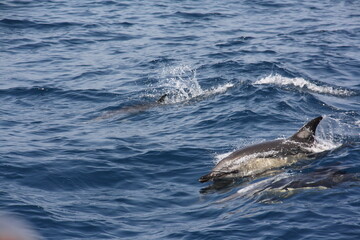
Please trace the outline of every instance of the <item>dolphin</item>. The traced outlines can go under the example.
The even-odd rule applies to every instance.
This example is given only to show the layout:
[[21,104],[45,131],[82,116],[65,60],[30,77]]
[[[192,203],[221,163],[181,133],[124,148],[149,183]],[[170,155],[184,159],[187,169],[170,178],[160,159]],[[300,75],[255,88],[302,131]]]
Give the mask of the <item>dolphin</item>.
[[300,191],[314,189],[321,190],[335,187],[342,183],[349,182],[359,182],[360,180],[358,174],[352,173],[342,169],[332,168],[322,168],[314,171],[302,174],[303,173],[282,173],[260,181],[256,181],[242,188],[235,193],[216,202],[217,203],[221,203],[240,197],[244,197],[251,198],[256,196],[260,196],[259,200],[263,202],[273,202],[279,199],[290,197]]
[[158,100],[154,102],[142,103],[135,105],[124,107],[120,109],[115,110],[106,112],[102,115],[94,119],[97,120],[101,120],[108,119],[120,114],[133,114],[145,111],[151,108],[167,104],[166,101],[167,97],[168,99],[168,94],[163,94]]
[[313,146],[315,139],[315,135],[316,129],[323,117],[319,116],[311,120],[298,130],[294,135],[289,138],[271,141],[249,146],[234,152],[220,161],[212,170],[211,172],[199,178],[199,182],[206,182],[212,180],[229,179],[246,177],[258,175],[270,170],[291,165],[301,159],[305,159],[313,153],[310,148]]

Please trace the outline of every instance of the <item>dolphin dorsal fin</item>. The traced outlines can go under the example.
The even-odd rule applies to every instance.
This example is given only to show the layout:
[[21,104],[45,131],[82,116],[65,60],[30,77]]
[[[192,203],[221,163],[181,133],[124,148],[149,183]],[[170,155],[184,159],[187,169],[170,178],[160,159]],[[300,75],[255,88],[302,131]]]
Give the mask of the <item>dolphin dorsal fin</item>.
[[165,101],[165,99],[168,95],[169,94],[165,94],[161,96],[157,101],[157,103],[164,103]]
[[291,137],[290,136],[290,140],[300,142],[305,142],[310,144],[314,142],[314,138],[317,126],[323,118],[324,117],[320,116],[318,117],[313,119],[306,124],[296,133]]

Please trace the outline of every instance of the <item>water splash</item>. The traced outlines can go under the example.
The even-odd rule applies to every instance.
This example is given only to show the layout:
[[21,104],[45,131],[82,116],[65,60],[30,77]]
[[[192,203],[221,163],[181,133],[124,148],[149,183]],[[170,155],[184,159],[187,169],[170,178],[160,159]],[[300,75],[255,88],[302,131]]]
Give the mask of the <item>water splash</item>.
[[342,143],[336,142],[332,140],[334,139],[328,138],[329,139],[320,138],[316,138],[316,142],[314,144],[309,150],[314,153],[320,153],[333,150],[342,146]]
[[171,103],[181,102],[192,98],[200,95],[204,92],[198,82],[196,75],[196,70],[191,69],[188,65],[180,65],[180,66],[163,68],[161,76],[163,76],[160,82],[160,87],[164,88],[170,93],[167,101]]
[[349,142],[354,141],[354,139],[359,139],[360,134],[359,130],[356,125],[356,123],[352,117],[345,114],[339,115],[327,115],[323,116],[324,118],[317,131],[317,144],[314,146],[317,147],[323,148],[326,150],[331,150],[339,147]]
[[196,70],[187,65],[181,65],[168,67],[163,68],[160,74],[159,88],[163,89],[169,95],[165,101],[166,104],[178,103],[190,100],[199,97],[204,96],[204,97],[212,95],[226,92],[230,88],[235,85],[231,83],[228,83],[207,89],[203,90],[198,81],[196,74]]
[[355,92],[346,89],[342,89],[338,87],[328,86],[324,86],[316,84],[304,79],[299,77],[293,78],[284,77],[279,74],[272,74],[264,78],[262,78],[254,82],[254,84],[264,85],[268,84],[272,84],[282,86],[291,86],[296,87],[302,89],[307,89],[311,91],[316,93],[327,94],[338,96],[350,96],[355,94]]

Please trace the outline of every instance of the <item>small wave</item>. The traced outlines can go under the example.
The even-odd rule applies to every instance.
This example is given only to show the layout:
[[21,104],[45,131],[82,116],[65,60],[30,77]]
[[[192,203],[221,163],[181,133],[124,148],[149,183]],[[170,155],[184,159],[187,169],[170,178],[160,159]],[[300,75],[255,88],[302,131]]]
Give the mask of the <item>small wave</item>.
[[45,28],[60,28],[76,26],[81,26],[81,24],[72,22],[56,22],[52,23],[36,22],[28,20],[22,19],[23,20],[15,19],[11,19],[5,18],[0,20],[0,26],[2,26],[7,27],[11,29],[16,28],[38,28],[36,29]]
[[23,96],[35,96],[42,95],[50,93],[58,93],[62,91],[62,90],[56,88],[40,87],[37,86],[33,87],[22,87],[8,88],[0,89],[0,94],[4,95],[13,96],[18,96],[16,97]]
[[225,83],[227,84],[217,86],[207,90],[204,90],[204,95],[209,95],[223,93],[227,91],[228,89],[233,87],[235,85],[231,83]]
[[24,20],[10,19],[5,18],[0,20],[0,26],[1,26],[13,29],[16,28],[24,28],[35,27],[36,25],[36,23],[28,20]]
[[334,87],[330,86],[321,86],[299,77],[293,78],[284,77],[278,74],[273,75],[273,74],[270,75],[257,81],[256,80],[254,84],[262,85],[271,84],[283,86],[292,86],[297,87],[303,89],[307,89],[313,92],[317,93],[328,94],[338,96],[350,96],[355,94],[353,91]]
[[77,45],[88,44],[92,44],[96,41],[90,40],[89,40],[81,38],[72,38],[68,39],[63,39],[59,40],[59,42],[65,45],[71,46],[72,45]]
[[11,96],[19,98],[20,97],[35,97],[48,95],[47,96],[53,95],[51,96],[56,97],[65,97],[72,100],[83,101],[93,101],[98,103],[103,101],[106,102],[115,98],[117,95],[113,93],[110,93],[94,89],[74,90],[65,89],[50,87],[34,86],[32,87],[22,87],[8,88],[0,89],[0,95],[7,96]]
[[215,12],[205,13],[186,12],[183,12],[179,11],[174,14],[176,15],[184,18],[195,19],[203,19],[207,20],[213,17],[219,17],[223,16],[223,14]]
[[241,45],[245,45],[249,43],[251,39],[252,40],[255,38],[248,36],[242,36],[244,37],[240,37],[231,39],[230,38],[227,42],[216,44],[217,47],[234,47]]

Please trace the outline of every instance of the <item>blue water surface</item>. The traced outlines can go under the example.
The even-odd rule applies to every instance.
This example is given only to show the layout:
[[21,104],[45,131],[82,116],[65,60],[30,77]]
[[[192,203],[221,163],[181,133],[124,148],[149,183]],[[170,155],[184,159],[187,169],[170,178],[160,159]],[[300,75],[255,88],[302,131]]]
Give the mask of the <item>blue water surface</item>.
[[[0,5],[0,210],[17,216],[29,222],[44,239],[359,239],[360,233],[360,94],[360,2],[353,0],[297,1],[293,0],[235,1],[186,0],[134,1],[60,0],[44,1],[4,0]],[[283,173],[303,178],[324,169],[355,177],[348,180],[340,179],[336,185],[326,188],[318,187],[261,194],[255,192],[223,201],[227,197],[272,176],[242,180],[226,186],[199,183],[198,178],[211,170],[216,162],[227,154],[247,145],[290,136],[309,120],[320,115],[324,117],[317,131],[318,144],[315,150],[319,155],[315,159],[277,170]],[[165,101],[156,102],[166,93]]]

